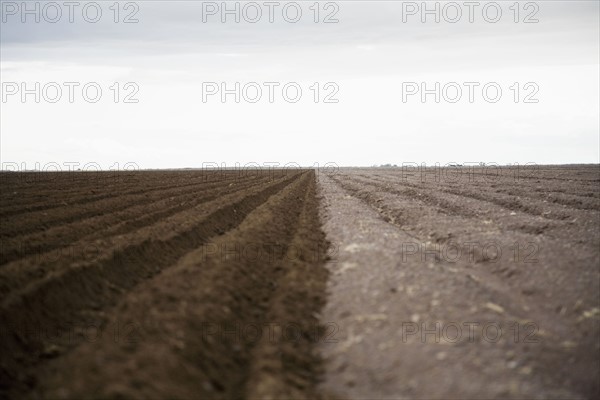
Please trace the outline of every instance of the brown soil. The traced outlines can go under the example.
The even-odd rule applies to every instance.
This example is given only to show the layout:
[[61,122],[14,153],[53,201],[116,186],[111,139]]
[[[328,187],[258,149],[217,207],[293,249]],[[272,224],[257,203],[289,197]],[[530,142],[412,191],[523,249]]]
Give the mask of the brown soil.
[[600,167],[594,166],[503,169],[497,179],[485,175],[486,169],[460,169],[452,175],[431,168],[421,171],[397,168],[343,169],[335,177],[319,176],[324,208],[324,229],[336,253],[335,262],[330,262],[329,297],[322,318],[335,324],[337,342],[319,343],[327,368],[322,389],[343,398],[437,398],[441,399],[536,398],[600,398],[600,288]]
[[493,169],[405,170],[398,168],[343,169],[326,176],[311,170],[247,171],[148,171],[125,173],[0,173],[0,398],[171,398],[242,399],[334,398],[371,399],[596,398],[600,397],[600,169],[597,165],[503,169],[497,178]]
[[91,397],[162,398],[226,398],[313,397],[321,364],[312,347],[323,333],[316,314],[323,305],[327,272],[323,266],[328,245],[319,225],[314,171],[288,171],[239,175],[239,171],[204,173],[197,171],[175,172],[145,172],[126,174],[3,174],[0,210],[2,248],[0,274],[0,393],[5,397],[87,398]]

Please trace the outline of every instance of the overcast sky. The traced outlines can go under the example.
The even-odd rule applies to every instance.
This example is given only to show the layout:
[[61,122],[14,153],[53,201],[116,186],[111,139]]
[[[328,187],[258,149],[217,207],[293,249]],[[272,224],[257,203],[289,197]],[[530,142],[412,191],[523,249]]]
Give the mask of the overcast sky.
[[[114,1],[98,2],[103,13],[95,24],[96,9],[83,0],[73,12],[73,22],[69,22],[69,9],[59,0],[60,19],[55,8],[39,1],[40,23],[33,14],[22,15],[21,2],[2,1],[0,69],[2,85],[0,158],[2,163],[15,162],[33,168],[35,163],[94,162],[106,169],[116,163],[134,162],[142,168],[199,167],[204,163],[295,162],[305,166],[333,162],[342,165],[467,162],[528,163],[599,163],[599,2],[555,1],[521,2],[515,15],[514,1],[498,2],[502,15],[496,18],[496,6],[482,2],[473,11],[473,22],[469,22],[469,8],[459,1],[458,8],[439,1],[440,23],[434,22],[434,15],[421,15],[421,2],[366,1],[298,2],[303,13],[295,24],[297,6],[282,2],[273,9],[273,22],[269,22],[269,7],[259,0],[262,17],[254,24],[257,7],[240,2],[240,23],[234,21],[235,15],[221,15],[221,2],[169,1],[121,2],[116,24]],[[203,89],[218,87],[223,82],[231,89],[256,81],[262,88],[262,97],[254,104],[255,88],[251,86],[237,104],[232,93],[222,103],[220,93],[203,98]],[[97,103],[84,100],[82,86],[94,81],[103,91]],[[296,103],[286,101],[281,88],[292,81],[303,91]],[[420,83],[431,89],[440,82],[440,103],[430,94],[422,102]],[[39,81],[41,101],[36,104],[33,93],[21,99],[22,82],[32,90]],[[503,91],[497,102],[486,101],[481,87],[493,82],[487,93],[492,101],[498,86]],[[62,86],[62,97],[54,104],[55,88],[40,89],[52,81]],[[63,83],[75,81],[73,104]],[[272,104],[264,82],[275,82]],[[122,101],[137,87],[136,104]],[[457,88],[449,82],[456,82],[462,89],[462,97],[454,103]],[[474,82],[472,103],[465,82]],[[403,93],[416,88],[420,91],[403,99]],[[291,99],[295,94],[294,86],[287,92]],[[122,23],[127,16],[137,23]],[[313,21],[318,7],[320,22]],[[118,86],[119,102],[113,101]],[[339,22],[323,23],[326,17]]]

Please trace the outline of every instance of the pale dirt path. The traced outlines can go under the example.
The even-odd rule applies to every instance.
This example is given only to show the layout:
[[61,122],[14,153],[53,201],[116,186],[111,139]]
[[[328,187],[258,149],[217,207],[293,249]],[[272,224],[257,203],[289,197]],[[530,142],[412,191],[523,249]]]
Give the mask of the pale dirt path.
[[[329,177],[320,174],[319,182],[324,230],[333,247],[334,260],[327,265],[331,273],[328,288],[328,302],[321,314],[321,323],[340,328],[328,338],[337,339],[337,344],[326,338],[318,345],[325,362],[326,373],[321,387],[328,397],[348,399],[453,398],[586,398],[594,389],[593,378],[597,370],[581,367],[582,356],[569,346],[569,333],[550,316],[538,312],[535,304],[523,304],[523,298],[501,282],[491,286],[480,280],[471,266],[461,263],[434,262],[402,257],[402,243],[415,242],[415,238],[395,225],[385,222],[377,212],[358,198],[351,196]],[[528,337],[525,324],[536,323],[534,335]],[[502,333],[497,340],[494,325],[483,331],[491,322],[501,327]],[[424,323],[432,331],[422,338]],[[574,368],[570,376],[558,371]],[[521,329],[517,337],[514,327],[516,321]],[[458,325],[462,337],[456,339]],[[418,329],[417,334],[410,334],[410,329]]]

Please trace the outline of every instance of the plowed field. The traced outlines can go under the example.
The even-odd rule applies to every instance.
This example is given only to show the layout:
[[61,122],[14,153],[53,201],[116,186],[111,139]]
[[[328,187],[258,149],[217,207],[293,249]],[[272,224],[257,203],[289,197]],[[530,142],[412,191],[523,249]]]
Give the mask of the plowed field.
[[343,169],[324,175],[312,170],[83,172],[63,173],[0,173],[0,398],[204,398],[208,399],[369,398],[594,398],[599,394],[600,318],[600,170],[597,165],[510,169],[454,168],[450,169],[388,168]]
[[0,269],[1,383],[3,394],[15,397],[38,394],[47,397],[108,397],[257,398],[268,394],[312,396],[319,365],[310,349],[320,333],[315,312],[322,306],[327,275],[324,265],[327,244],[319,226],[314,171],[278,171],[274,173],[246,173],[241,177],[239,172],[156,172],[129,174],[55,174],[32,176],[6,174],[2,176],[2,265]]
[[333,177],[319,175],[325,209],[324,230],[336,249],[336,263],[330,263],[329,296],[322,319],[336,322],[338,343],[323,343],[320,347],[327,360],[324,389],[342,398],[488,399],[493,398],[597,398],[599,394],[600,330],[600,169],[596,166],[522,166],[518,168],[412,168],[343,169]]

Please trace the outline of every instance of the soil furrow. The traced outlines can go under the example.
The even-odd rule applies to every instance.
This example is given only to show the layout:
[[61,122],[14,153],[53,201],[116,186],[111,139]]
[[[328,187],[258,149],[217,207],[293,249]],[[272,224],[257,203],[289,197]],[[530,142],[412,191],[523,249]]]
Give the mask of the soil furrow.
[[[78,219],[71,223],[46,228],[43,232],[26,235],[0,239],[0,265],[16,260],[27,255],[36,257],[40,259],[47,257],[46,252],[59,248],[65,248],[77,240],[86,240],[126,233],[132,230],[198,205],[234,191],[240,191],[261,181],[248,181],[248,182],[210,187],[200,193],[197,189],[186,191],[182,193],[170,193],[168,198],[164,198],[154,201],[149,204],[136,204],[118,211],[110,213],[102,213],[88,218]],[[48,237],[54,238],[48,241]]]
[[[100,238],[89,243],[85,242],[80,244],[80,251],[65,257],[55,260],[48,258],[49,263],[40,263],[38,259],[24,259],[19,262],[7,264],[0,269],[0,293],[4,302],[8,295],[26,285],[33,286],[38,282],[44,281],[47,277],[58,274],[83,265],[94,265],[103,260],[113,259],[116,253],[126,252],[133,246],[148,241],[166,241],[170,240],[186,230],[192,229],[195,225],[201,223],[206,216],[222,208],[241,201],[246,197],[262,191],[268,191],[288,182],[293,178],[286,179],[252,187],[246,193],[236,193],[204,203],[149,225],[127,234]],[[91,252],[86,244],[92,247]]]
[[[555,204],[545,203],[541,201],[532,203],[523,200],[519,197],[500,194],[490,192],[489,188],[477,191],[466,189],[454,188],[447,186],[440,185],[439,187],[432,185],[405,182],[401,182],[396,185],[417,189],[421,191],[433,191],[433,193],[443,193],[493,204],[510,211],[516,211],[528,214],[534,217],[541,217],[550,221],[562,221],[574,218],[573,214],[583,210],[572,209],[568,210]],[[425,193],[418,193],[413,190],[408,193],[417,199],[423,198],[439,204],[445,204],[453,211],[459,212],[460,208],[465,212],[470,212],[463,206],[450,206],[447,200],[447,196],[442,199],[440,194],[435,194],[427,196]],[[384,180],[386,186],[391,188],[391,184]]]
[[[60,359],[46,370],[38,389],[43,396],[74,398],[84,395],[95,397],[162,397],[223,399],[244,398],[257,391],[269,398],[292,397],[313,398],[319,364],[309,340],[291,343],[274,340],[276,344],[274,351],[268,351],[246,335],[250,327],[274,326],[273,335],[278,336],[276,325],[294,322],[303,330],[317,323],[314,314],[323,303],[326,274],[322,267],[325,244],[316,213],[314,191],[314,172],[305,174],[250,213],[242,224],[211,242],[209,248],[200,248],[182,258],[176,266],[131,291],[108,317],[107,326],[125,325],[135,327],[135,339],[130,341],[114,341],[110,336],[93,343],[86,343]],[[68,379],[59,372],[74,364],[79,365]],[[171,376],[170,382],[159,382],[151,377],[167,373]],[[249,245],[265,258],[257,259],[257,252],[250,256],[242,249]],[[290,317],[285,311],[293,308],[295,312]],[[263,331],[262,340],[271,333]],[[99,369],[98,358],[104,361]],[[168,372],[177,369],[176,375]]]
[[[328,265],[333,277],[330,286],[332,294],[324,311],[323,321],[335,320],[339,325],[339,343],[320,347],[329,360],[324,388],[343,398],[593,398],[599,389],[595,373],[599,349],[597,341],[598,323],[597,315],[598,267],[600,263],[598,219],[593,217],[589,225],[575,225],[559,241],[544,233],[539,235],[500,229],[482,219],[438,212],[435,205],[416,201],[368,184],[368,178],[352,179],[357,170],[343,170],[333,179],[322,178],[326,218],[324,228],[329,238],[339,246],[338,261]],[[530,241],[537,246],[533,262],[514,255],[511,247],[513,241],[522,244]],[[476,245],[481,249],[487,242],[502,249],[502,256],[483,259],[466,251]],[[502,337],[490,337],[476,329],[467,336],[465,323],[480,327],[492,324],[502,330]],[[518,224],[532,217],[518,213],[512,217]],[[458,335],[446,334],[449,327],[458,328]],[[393,218],[397,213],[408,218],[397,221]],[[405,235],[409,228],[414,236]]]
[[139,235],[129,238],[122,236],[110,252],[92,262],[76,263],[60,272],[49,275],[39,281],[28,284],[24,290],[13,292],[3,299],[0,317],[0,325],[8,328],[1,343],[0,354],[3,354],[0,373],[0,388],[17,378],[15,371],[22,371],[22,365],[34,365],[47,351],[46,342],[38,336],[28,334],[40,327],[50,331],[58,329],[66,324],[80,325],[86,321],[81,309],[101,310],[112,304],[125,291],[156,274],[173,263],[184,254],[200,246],[214,236],[219,235],[235,227],[255,208],[296,178],[292,178],[243,195],[230,195],[231,200],[220,199],[215,202],[214,208],[186,221],[174,232],[161,224],[154,229],[165,231],[164,238]]
[[212,185],[204,183],[192,183],[164,189],[153,189],[136,194],[129,194],[121,196],[113,196],[78,207],[73,207],[73,204],[65,204],[60,207],[54,208],[49,212],[35,212],[17,216],[5,218],[0,236],[4,237],[44,230],[61,224],[65,224],[100,215],[110,212],[124,211],[132,207],[138,207],[142,205],[151,204],[156,201],[169,197],[173,197],[182,194],[192,194],[201,189],[211,190],[228,185],[225,180]]
[[[240,173],[228,171],[218,172],[213,175],[203,172],[176,173],[172,172],[157,172],[153,177],[128,180],[122,183],[111,185],[110,178],[99,178],[89,186],[80,187],[70,180],[59,183],[49,184],[47,190],[43,187],[44,181],[32,183],[26,188],[36,193],[36,197],[28,202],[23,198],[27,198],[27,191],[7,191],[9,197],[1,199],[0,217],[7,217],[37,211],[48,211],[68,207],[84,205],[104,200],[109,200],[126,196],[132,195],[139,196],[172,189],[178,189],[203,184],[209,186],[212,182],[208,179],[214,179],[218,182],[240,180]],[[17,207],[9,205],[15,202],[19,202]],[[140,177],[140,173],[131,177]],[[43,193],[49,191],[40,197],[39,193]]]

